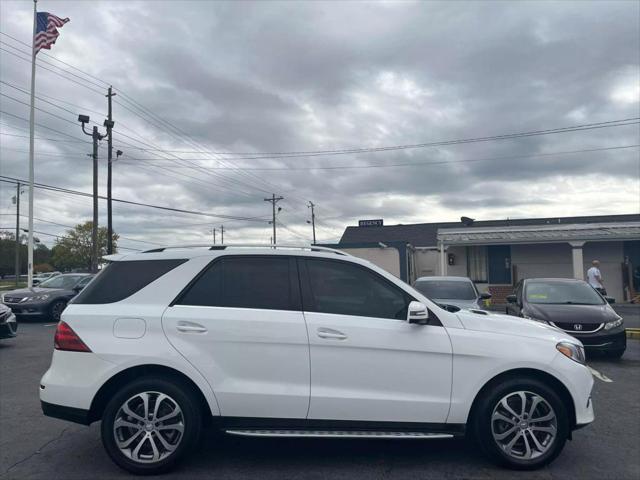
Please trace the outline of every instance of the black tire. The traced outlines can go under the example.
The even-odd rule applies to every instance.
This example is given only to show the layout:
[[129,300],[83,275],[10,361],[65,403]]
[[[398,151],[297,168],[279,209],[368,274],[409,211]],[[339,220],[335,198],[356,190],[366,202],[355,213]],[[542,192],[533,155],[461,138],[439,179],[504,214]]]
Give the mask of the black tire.
[[63,300],[58,300],[53,302],[49,308],[49,312],[51,320],[55,322],[59,322],[61,318],[61,315],[65,308],[67,303]]
[[[557,393],[539,380],[531,378],[510,378],[490,387],[482,395],[478,400],[472,416],[472,431],[473,437],[482,451],[490,460],[499,465],[516,470],[531,470],[543,467],[553,461],[561,452],[570,432],[570,422],[566,407]],[[528,392],[543,398],[555,413],[556,422],[555,429],[556,436],[548,444],[547,450],[535,458],[526,459],[517,457],[509,454],[498,445],[498,440],[494,439],[492,417],[494,410],[502,399],[516,392]],[[532,443],[530,430],[522,435],[527,438],[527,446]],[[520,427],[514,423],[515,432],[517,435]],[[520,439],[522,444],[524,449],[524,440]],[[515,437],[508,437],[508,441]]]
[[[101,429],[102,442],[111,459],[119,466],[130,473],[141,475],[150,475],[163,473],[171,469],[189,453],[193,450],[199,439],[201,433],[203,420],[201,405],[191,387],[178,380],[150,376],[138,379],[126,385],[117,392],[108,403],[103,414]],[[150,462],[138,461],[125,454],[118,446],[114,424],[122,406],[126,402],[145,392],[167,395],[180,408],[183,432],[168,433],[177,437],[175,450],[168,452],[165,457]],[[152,436],[154,445],[159,449],[163,449],[161,442],[157,437],[161,432],[148,432],[143,427],[139,427],[140,440],[146,436]],[[118,433],[127,428],[126,432],[134,432],[129,438],[138,435],[135,430],[128,427],[119,427]],[[151,440],[141,440],[130,445],[147,442],[143,447],[147,449],[151,448]],[[157,397],[153,400],[149,400],[149,413],[151,410],[151,403],[161,397]]]

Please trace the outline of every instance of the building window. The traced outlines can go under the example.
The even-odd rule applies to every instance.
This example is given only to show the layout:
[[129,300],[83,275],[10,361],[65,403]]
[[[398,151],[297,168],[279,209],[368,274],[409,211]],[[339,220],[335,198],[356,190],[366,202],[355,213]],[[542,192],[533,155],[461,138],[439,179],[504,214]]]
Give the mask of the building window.
[[488,263],[487,246],[471,246],[467,248],[467,268],[469,276],[473,282],[488,283]]

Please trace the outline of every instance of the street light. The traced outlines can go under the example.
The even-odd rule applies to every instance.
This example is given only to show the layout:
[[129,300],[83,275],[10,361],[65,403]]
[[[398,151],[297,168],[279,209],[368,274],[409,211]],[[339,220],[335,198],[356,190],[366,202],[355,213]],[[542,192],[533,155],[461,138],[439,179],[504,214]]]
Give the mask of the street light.
[[[107,135],[101,135],[98,131],[98,127],[94,125],[92,130],[89,134],[84,126],[90,121],[90,116],[80,114],[77,121],[81,123],[83,132],[84,134],[92,137],[93,145],[93,151],[92,155],[93,163],[93,211],[92,234],[92,247],[91,270],[95,274],[98,269],[98,161],[98,141],[102,140]],[[107,122],[105,121],[105,126]]]

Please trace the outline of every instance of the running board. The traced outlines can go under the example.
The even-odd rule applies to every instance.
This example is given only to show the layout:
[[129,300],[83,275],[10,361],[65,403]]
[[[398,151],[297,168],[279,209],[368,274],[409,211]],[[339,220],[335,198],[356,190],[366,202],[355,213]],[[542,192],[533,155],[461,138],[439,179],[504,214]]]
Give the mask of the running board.
[[361,431],[357,430],[353,431],[317,430],[270,430],[262,429],[260,430],[226,430],[226,433],[232,435],[256,437],[304,438],[361,438],[370,439],[374,438],[391,439],[438,439],[453,438],[453,434],[401,431],[396,432],[390,431]]

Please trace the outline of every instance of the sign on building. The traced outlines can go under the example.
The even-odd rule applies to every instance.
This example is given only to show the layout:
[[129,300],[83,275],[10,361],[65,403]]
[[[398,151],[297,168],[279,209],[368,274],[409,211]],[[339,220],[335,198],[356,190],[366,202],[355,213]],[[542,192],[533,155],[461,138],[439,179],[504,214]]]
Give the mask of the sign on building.
[[360,228],[361,227],[378,227],[383,226],[383,219],[372,219],[368,220],[359,220],[358,224]]

